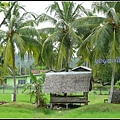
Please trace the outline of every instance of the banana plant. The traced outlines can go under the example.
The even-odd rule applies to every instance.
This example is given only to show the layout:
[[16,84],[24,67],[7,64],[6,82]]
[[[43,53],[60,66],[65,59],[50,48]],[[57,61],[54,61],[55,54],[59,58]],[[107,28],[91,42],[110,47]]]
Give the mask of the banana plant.
[[32,81],[31,83],[27,83],[25,86],[24,91],[23,89],[23,93],[28,92],[26,91],[30,88],[33,88],[32,91],[31,91],[26,94],[30,95],[30,102],[35,96],[35,102],[37,106],[37,107],[41,107],[45,105],[46,101],[45,102],[46,98],[45,99],[44,95],[42,91],[42,87],[45,79],[45,73],[43,73],[41,72],[38,79],[34,74],[33,76],[32,72],[30,72],[30,77]]

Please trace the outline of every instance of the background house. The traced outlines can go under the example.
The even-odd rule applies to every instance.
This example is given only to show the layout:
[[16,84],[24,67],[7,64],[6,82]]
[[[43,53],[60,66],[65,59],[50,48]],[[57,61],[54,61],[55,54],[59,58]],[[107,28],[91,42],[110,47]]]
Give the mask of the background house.
[[[31,83],[32,81],[29,75],[23,75],[21,76],[16,76],[16,84],[19,85],[23,85],[27,83]],[[14,81],[13,76],[9,76],[5,77],[6,79],[6,83],[8,86],[12,86],[13,88],[14,84]],[[39,74],[34,74],[37,78],[38,79],[39,78]]]

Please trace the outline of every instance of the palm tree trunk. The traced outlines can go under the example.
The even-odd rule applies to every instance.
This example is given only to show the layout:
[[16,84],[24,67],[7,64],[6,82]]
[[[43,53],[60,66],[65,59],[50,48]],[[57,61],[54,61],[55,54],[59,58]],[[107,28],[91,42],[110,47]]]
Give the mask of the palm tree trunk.
[[13,101],[16,101],[16,80],[15,71],[13,67],[13,72],[14,84],[14,92],[13,97]]
[[[68,60],[66,61],[66,72],[68,72],[69,71],[69,63],[68,63]],[[68,59],[68,58],[67,58]]]
[[86,61],[85,64],[86,67],[88,67],[88,61]]
[[15,54],[14,53],[15,49],[13,43],[12,45],[12,56],[13,66],[12,70],[13,68],[13,72],[14,84],[14,91],[13,98],[13,102],[16,101],[16,90],[17,92],[16,87],[16,79],[15,66]]
[[67,52],[66,57],[66,72],[70,71],[69,70],[69,65],[70,53],[70,41],[67,37],[66,39],[67,41],[67,45],[68,45],[66,49],[67,49],[66,52],[67,50],[66,54]]
[[113,68],[112,71],[112,77],[111,84],[110,93],[108,101],[108,103],[111,103],[112,99],[113,92],[114,86],[114,80],[115,72]]

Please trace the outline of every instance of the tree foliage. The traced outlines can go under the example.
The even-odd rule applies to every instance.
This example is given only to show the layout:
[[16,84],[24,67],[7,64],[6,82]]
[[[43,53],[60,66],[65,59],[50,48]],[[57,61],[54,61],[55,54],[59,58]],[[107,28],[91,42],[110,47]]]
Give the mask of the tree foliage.
[[[6,25],[7,30],[0,30],[0,42],[4,49],[4,67],[2,68],[6,69],[8,65],[11,66],[12,74],[13,72],[14,84],[14,101],[16,101],[16,81],[15,64],[15,57],[16,47],[17,47],[19,55],[20,55],[21,59],[24,59],[24,55],[27,50],[28,50],[28,45],[29,47],[33,46],[32,47],[31,49],[37,52],[37,50],[35,49],[38,45],[39,44],[38,42],[34,37],[39,35],[37,31],[34,27],[35,23],[35,14],[33,13],[27,12],[22,5],[20,5],[17,1],[16,3],[13,7],[10,13],[7,17],[4,22],[5,27]],[[13,4],[13,2],[8,2],[8,3],[7,7],[3,8],[2,11],[4,15],[5,17],[7,13],[7,9],[10,9]],[[22,10],[23,14],[20,14]],[[34,40],[34,45],[33,43]]]
[[[73,25],[73,23],[76,19],[81,17],[84,15],[90,15],[90,12],[87,11],[82,5],[82,4],[77,5],[73,2],[67,1],[62,1],[60,5],[58,2],[55,2],[51,5],[46,8],[46,10],[47,12],[40,15],[39,15],[37,19],[38,23],[41,22],[47,22],[47,21],[51,22],[54,26],[53,28],[44,28],[44,32],[47,32],[49,35],[45,40],[43,44],[42,54],[46,53],[48,55],[46,56],[42,56],[43,58],[44,63],[49,64],[51,65],[52,69],[59,70],[65,68],[67,72],[68,71],[71,59],[75,57],[76,49],[79,43],[80,45],[82,42],[81,36],[79,36],[77,32],[75,26],[76,28],[75,23]],[[76,21],[76,25],[80,23]],[[50,13],[50,15],[49,15],[45,13]],[[39,31],[41,31],[40,29]],[[52,62],[52,66],[51,64]],[[43,29],[42,30],[43,32]],[[50,49],[51,48],[53,49]]]
[[[95,65],[94,60],[98,60],[98,59],[103,61],[103,59],[106,60],[111,59],[110,64],[112,68],[111,86],[109,98],[108,102],[111,103],[112,96],[114,83],[115,72],[118,70],[118,64],[115,60],[120,54],[119,50],[120,46],[119,47],[120,39],[119,33],[120,31],[119,24],[120,26],[119,15],[118,6],[119,2],[114,2],[114,5],[113,2],[95,2],[94,5],[95,9],[99,11],[103,11],[105,13],[106,17],[104,17],[103,21],[99,26],[95,28],[92,32],[84,41],[81,45],[79,51],[79,53],[83,56],[85,60],[89,60],[90,63],[93,71],[94,76],[98,70],[99,71],[102,67],[101,67],[104,63],[102,62],[98,64]],[[104,6],[101,6],[102,5]]]

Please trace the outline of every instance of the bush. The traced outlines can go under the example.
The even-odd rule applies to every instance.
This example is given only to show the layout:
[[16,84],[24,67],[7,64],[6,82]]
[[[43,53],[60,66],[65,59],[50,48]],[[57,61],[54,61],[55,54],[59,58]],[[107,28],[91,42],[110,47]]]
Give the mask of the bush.
[[120,80],[115,83],[115,88],[119,90],[120,90]]

